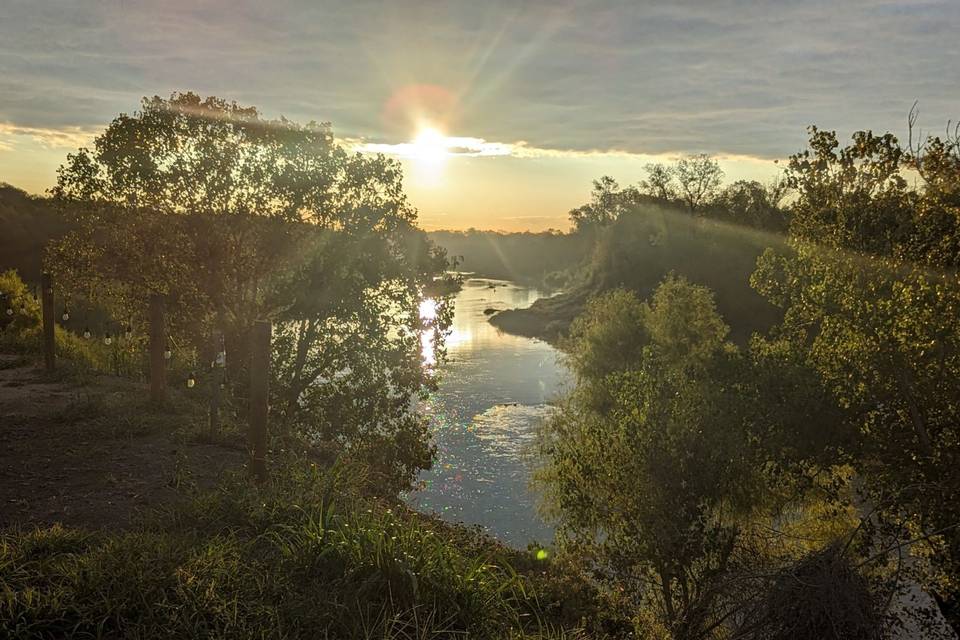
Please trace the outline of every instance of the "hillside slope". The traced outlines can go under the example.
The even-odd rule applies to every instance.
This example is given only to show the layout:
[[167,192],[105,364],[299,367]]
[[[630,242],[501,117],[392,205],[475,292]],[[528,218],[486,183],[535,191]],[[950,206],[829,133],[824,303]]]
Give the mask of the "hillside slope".
[[17,270],[25,280],[38,282],[42,265],[43,248],[49,240],[63,235],[69,227],[52,205],[48,199],[31,196],[25,192],[10,185],[0,182],[0,271],[12,268]]

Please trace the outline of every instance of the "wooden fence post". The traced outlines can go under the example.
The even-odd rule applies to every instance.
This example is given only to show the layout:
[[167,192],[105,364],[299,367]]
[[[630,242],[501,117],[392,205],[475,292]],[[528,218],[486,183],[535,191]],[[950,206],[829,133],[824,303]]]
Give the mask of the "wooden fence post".
[[220,406],[221,386],[223,379],[223,375],[225,364],[225,353],[223,335],[218,331],[213,331],[212,343],[214,358],[212,364],[210,382],[209,430],[211,435],[217,435],[220,431]]
[[55,343],[54,298],[52,278],[49,273],[44,272],[41,276],[42,326],[45,367],[46,371],[51,372],[55,370]]
[[164,402],[166,395],[166,363],[164,355],[166,348],[164,298],[159,294],[152,294],[150,300],[150,385],[152,402],[159,404]]
[[258,482],[264,482],[267,477],[266,455],[267,451],[267,432],[271,351],[271,339],[272,327],[270,321],[255,321],[252,333],[252,348],[250,366],[250,430],[249,434],[252,459],[251,469]]

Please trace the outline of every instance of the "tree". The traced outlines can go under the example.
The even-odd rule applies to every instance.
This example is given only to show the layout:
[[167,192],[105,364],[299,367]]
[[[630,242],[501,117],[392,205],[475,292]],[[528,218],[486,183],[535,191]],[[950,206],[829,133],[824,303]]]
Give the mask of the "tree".
[[[571,328],[568,363],[576,377],[576,386],[545,425],[539,448],[546,462],[536,476],[546,491],[548,510],[559,522],[558,540],[565,551],[582,558],[600,580],[625,593],[637,607],[638,627],[659,629],[672,638],[714,638],[734,628],[763,588],[762,573],[782,560],[769,534],[774,517],[789,504],[796,506],[812,485],[810,471],[814,461],[834,449],[833,417],[815,378],[772,349],[745,354],[726,340],[728,331],[707,289],[671,275],[656,290],[649,303],[642,303],[631,293],[616,291],[595,298]],[[806,416],[823,408],[822,423],[812,423]]]
[[370,157],[351,154],[335,143],[330,124],[312,122],[302,125],[283,118],[268,121],[255,109],[214,97],[203,98],[190,92],[173,94],[170,99],[144,98],[140,112],[119,115],[94,142],[94,149],[79,149],[58,171],[58,180],[52,194],[59,199],[123,204],[166,213],[254,215],[287,221],[307,221],[334,228],[371,227],[412,221],[416,215],[403,196],[399,164],[379,156]]
[[[448,264],[421,232],[410,230],[396,246],[377,237],[345,238],[339,234],[326,238],[309,252],[311,258],[301,278],[293,281],[299,293],[294,304],[280,314],[274,353],[275,368],[280,382],[274,393],[278,416],[292,431],[304,433],[331,453],[358,459],[368,465],[368,486],[389,496],[412,485],[419,470],[431,466],[433,453],[425,417],[410,408],[436,385],[435,377],[422,358],[422,334],[430,333],[436,359],[442,358],[443,337],[452,320],[453,307],[448,298],[450,281],[440,276]],[[437,301],[435,317],[420,317],[420,302],[426,298]]]
[[700,154],[680,159],[675,165],[673,173],[677,180],[679,194],[691,213],[695,213],[711,201],[716,195],[721,185],[724,174],[716,160],[705,154]]
[[[960,257],[960,150],[956,140],[927,139],[916,149],[904,149],[894,136],[857,132],[849,146],[841,148],[835,133],[810,128],[809,148],[789,159],[788,181],[798,194],[792,206],[789,252],[766,252],[751,281],[758,290],[787,311],[779,335],[819,373],[859,434],[858,454],[852,462],[861,478],[865,501],[876,506],[880,518],[896,532],[911,531],[924,538],[914,548],[930,559],[930,567],[938,573],[926,585],[943,599],[956,602],[960,581],[960,513],[955,496],[960,495],[960,446],[956,426],[960,420],[960,279],[957,274]],[[911,188],[907,171],[920,175],[922,183]]]
[[[244,382],[249,328],[256,318],[271,318],[279,324],[275,344],[278,375],[272,390],[280,399],[285,424],[313,437],[318,432],[345,454],[381,458],[383,490],[392,493],[431,460],[423,427],[409,412],[410,399],[430,385],[430,373],[419,366],[419,342],[410,336],[426,328],[414,309],[444,273],[446,258],[414,227],[416,212],[405,199],[399,162],[382,157],[353,154],[336,144],[329,125],[264,119],[254,107],[187,93],[144,99],[141,110],[115,119],[89,148],[71,155],[59,171],[53,196],[73,217],[79,227],[51,250],[50,260],[61,281],[101,302],[121,321],[141,319],[150,293],[166,294],[175,342],[191,345],[201,361],[210,362],[209,333],[216,327],[227,336],[228,378]],[[362,429],[344,393],[358,400],[361,387],[371,399]],[[331,380],[349,370],[352,387],[333,398],[319,380]],[[443,334],[445,316],[430,329]],[[383,446],[370,448],[374,431]],[[339,346],[349,336],[349,350]]]
[[782,182],[773,182],[769,186],[756,181],[739,180],[729,185],[719,193],[709,211],[708,216],[737,224],[778,232],[785,232],[788,224],[787,214],[780,205],[785,195],[785,189]]
[[[609,405],[612,399],[606,391],[605,380],[612,374],[629,369],[641,360],[643,347],[650,341],[644,322],[648,309],[632,292],[622,289],[615,289],[592,298],[584,310],[571,324],[569,335],[562,344],[568,366],[577,373],[579,384],[584,387],[579,396],[592,407],[599,409]],[[592,387],[588,392],[587,385]]]
[[570,219],[577,231],[589,230],[593,231],[606,226],[617,220],[623,213],[636,207],[639,203],[639,193],[635,187],[621,188],[615,179],[609,176],[604,176],[598,180],[594,180],[590,203],[570,211]]
[[669,167],[661,163],[649,163],[644,167],[648,177],[640,183],[641,187],[646,194],[659,198],[664,201],[670,201],[676,198],[676,193],[674,183],[674,176],[676,172],[675,167]]

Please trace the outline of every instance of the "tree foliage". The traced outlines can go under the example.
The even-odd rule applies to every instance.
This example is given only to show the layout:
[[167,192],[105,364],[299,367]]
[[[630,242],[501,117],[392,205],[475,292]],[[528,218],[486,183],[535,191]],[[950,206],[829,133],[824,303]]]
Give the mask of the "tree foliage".
[[956,498],[960,493],[960,334],[960,281],[956,273],[960,255],[960,148],[956,139],[929,138],[913,148],[904,148],[894,136],[857,132],[848,146],[841,147],[835,133],[810,128],[809,148],[791,158],[787,176],[797,194],[790,225],[791,253],[766,252],[752,280],[758,290],[787,311],[778,335],[819,373],[859,434],[858,454],[852,462],[862,478],[863,498],[877,507],[880,516],[892,529],[924,537],[913,551],[928,557],[941,572],[938,580],[926,583],[944,599],[956,600],[960,575],[960,515]]
[[[756,572],[778,555],[763,526],[814,488],[810,472],[827,452],[839,446],[833,413],[811,372],[773,349],[744,352],[726,340],[728,328],[716,310],[710,291],[671,275],[661,285],[646,304],[627,291],[614,291],[595,298],[571,328],[568,362],[576,377],[576,386],[545,426],[540,446],[546,463],[537,476],[547,492],[549,508],[560,524],[560,540],[566,549],[591,559],[601,579],[627,590],[641,616],[640,626],[652,625],[674,638],[712,638],[733,627],[732,612],[745,612],[758,591]],[[822,409],[820,422],[809,422],[806,411]]]
[[715,198],[721,186],[724,174],[717,161],[706,154],[700,154],[682,158],[675,165],[674,170],[679,194],[691,213],[695,213]]
[[729,185],[721,191],[710,205],[705,216],[739,225],[781,233],[786,231],[789,220],[788,212],[781,206],[788,190],[786,181],[778,180],[765,184],[755,181],[738,180]]
[[574,226],[576,231],[596,230],[607,226],[618,219],[625,212],[634,209],[641,200],[639,191],[633,187],[621,188],[618,182],[610,176],[604,176],[599,179],[593,181],[593,188],[591,194],[591,201],[587,204],[572,210],[569,217]]
[[251,215],[294,222],[308,221],[329,227],[351,229],[389,228],[414,219],[415,214],[403,195],[400,165],[382,156],[354,155],[335,143],[330,124],[312,122],[302,125],[283,118],[264,119],[256,109],[214,97],[203,98],[190,92],[173,94],[170,98],[144,98],[139,112],[119,115],[93,143],[93,149],[79,149],[58,171],[58,181],[52,195],[62,199],[116,203],[168,213]]
[[226,335],[228,374],[241,390],[244,386],[249,327],[256,318],[269,318],[276,322],[274,403],[287,428],[321,437],[343,454],[375,458],[383,473],[380,488],[389,493],[409,483],[418,469],[430,465],[430,451],[422,419],[409,412],[411,399],[431,384],[430,374],[420,366],[419,330],[443,332],[448,315],[426,327],[416,311],[423,295],[432,295],[446,267],[446,258],[415,226],[416,212],[405,199],[399,163],[384,157],[351,153],[336,143],[329,125],[264,119],[255,108],[188,93],[145,99],[139,112],[119,115],[92,145],[69,156],[52,194],[74,218],[78,228],[54,247],[49,256],[60,282],[106,305],[118,321],[142,326],[150,294],[166,295],[173,341],[203,361],[211,361],[211,335],[216,329]]
[[643,192],[658,198],[664,201],[671,201],[677,198],[677,193],[674,179],[675,173],[675,168],[661,163],[648,163],[644,167],[648,177],[639,183],[640,187]]

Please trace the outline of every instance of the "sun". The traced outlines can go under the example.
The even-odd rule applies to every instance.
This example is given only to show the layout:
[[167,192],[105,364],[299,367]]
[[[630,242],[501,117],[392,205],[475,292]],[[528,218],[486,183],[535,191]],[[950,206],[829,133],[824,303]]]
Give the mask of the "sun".
[[426,164],[434,165],[438,165],[443,163],[449,155],[449,144],[447,138],[439,131],[435,128],[431,127],[423,127],[410,144],[410,156],[414,159]]

